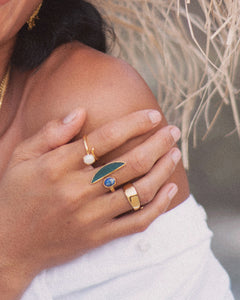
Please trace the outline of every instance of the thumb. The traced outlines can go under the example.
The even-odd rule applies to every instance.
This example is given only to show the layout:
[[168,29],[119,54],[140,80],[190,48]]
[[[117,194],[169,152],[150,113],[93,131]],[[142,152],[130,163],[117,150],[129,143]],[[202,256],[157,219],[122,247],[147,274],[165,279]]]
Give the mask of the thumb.
[[40,131],[30,138],[21,143],[16,149],[13,154],[14,163],[23,161],[38,157],[54,149],[67,143],[79,133],[86,119],[86,113],[85,109],[79,108],[71,112],[68,116],[63,119],[54,120],[47,123]]

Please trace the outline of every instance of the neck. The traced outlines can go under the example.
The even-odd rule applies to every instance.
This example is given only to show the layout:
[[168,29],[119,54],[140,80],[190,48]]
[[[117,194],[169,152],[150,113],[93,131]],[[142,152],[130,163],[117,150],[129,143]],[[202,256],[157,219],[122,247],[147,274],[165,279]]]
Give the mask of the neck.
[[10,60],[12,53],[15,41],[15,39],[13,39],[2,45],[0,45],[0,83],[3,78],[5,74],[6,70]]

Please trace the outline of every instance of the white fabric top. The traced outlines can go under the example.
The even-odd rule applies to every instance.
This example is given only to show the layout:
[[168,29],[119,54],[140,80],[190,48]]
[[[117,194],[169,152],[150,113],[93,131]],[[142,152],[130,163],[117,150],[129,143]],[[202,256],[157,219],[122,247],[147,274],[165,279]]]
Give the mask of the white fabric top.
[[162,215],[144,232],[118,239],[96,249],[69,263],[43,272],[36,277],[22,298],[22,300],[123,300],[164,300],[168,299],[175,300],[214,300],[232,300],[228,275],[213,255],[210,246],[212,233],[208,228],[206,222],[206,215],[204,209],[190,196],[186,201],[174,209]]

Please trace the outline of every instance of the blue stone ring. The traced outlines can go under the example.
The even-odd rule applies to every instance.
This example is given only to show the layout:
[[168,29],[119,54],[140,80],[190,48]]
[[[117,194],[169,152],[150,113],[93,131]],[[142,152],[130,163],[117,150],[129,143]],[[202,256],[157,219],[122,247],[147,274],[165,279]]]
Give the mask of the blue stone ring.
[[115,178],[110,176],[111,174],[127,165],[125,164],[127,163],[123,162],[117,161],[119,162],[113,162],[108,164],[104,166],[96,173],[92,179],[91,184],[94,184],[100,181],[101,180],[103,180],[103,183],[104,187],[108,189],[112,192],[116,191],[114,187],[117,183]]
[[114,186],[116,185],[116,179],[113,177],[106,177],[108,178],[104,179],[103,183],[104,187],[110,189],[111,192],[114,192],[115,190]]

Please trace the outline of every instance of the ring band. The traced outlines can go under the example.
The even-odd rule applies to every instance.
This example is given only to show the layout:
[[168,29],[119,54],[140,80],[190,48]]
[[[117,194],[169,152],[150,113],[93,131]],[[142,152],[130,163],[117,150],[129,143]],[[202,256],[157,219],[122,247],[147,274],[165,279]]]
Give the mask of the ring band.
[[89,147],[87,141],[87,136],[84,136],[83,139],[84,146],[87,154],[83,157],[83,160],[86,165],[91,165],[97,161],[98,159],[95,154],[95,152],[94,147],[93,149],[92,147],[90,152]]
[[129,183],[123,186],[123,190],[126,196],[129,203],[135,212],[136,211],[140,209],[141,209],[141,205],[139,197],[137,192],[135,188],[132,183]]

